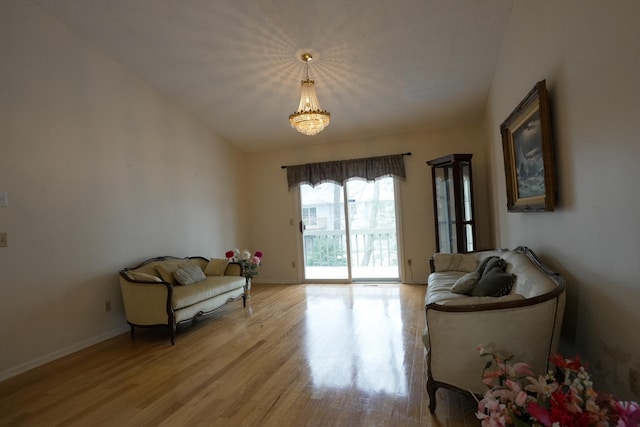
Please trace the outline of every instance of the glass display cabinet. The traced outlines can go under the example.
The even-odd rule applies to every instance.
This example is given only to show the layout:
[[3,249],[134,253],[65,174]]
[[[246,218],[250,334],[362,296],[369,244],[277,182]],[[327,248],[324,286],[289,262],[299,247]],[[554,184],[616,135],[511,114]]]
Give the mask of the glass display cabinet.
[[476,249],[476,239],[473,200],[471,154],[452,154],[426,162],[432,169],[432,180],[434,207],[434,213],[436,233],[436,247],[438,252],[447,253],[462,253],[471,252]]

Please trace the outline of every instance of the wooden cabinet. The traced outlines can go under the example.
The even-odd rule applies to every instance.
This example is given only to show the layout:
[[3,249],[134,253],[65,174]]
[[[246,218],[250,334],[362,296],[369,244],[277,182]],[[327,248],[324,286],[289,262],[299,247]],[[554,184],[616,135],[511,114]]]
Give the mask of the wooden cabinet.
[[434,212],[436,235],[436,247],[438,252],[449,253],[462,253],[474,251],[476,247],[476,239],[473,200],[471,154],[452,154],[443,157],[431,160],[426,163],[432,167],[432,182],[434,206]]

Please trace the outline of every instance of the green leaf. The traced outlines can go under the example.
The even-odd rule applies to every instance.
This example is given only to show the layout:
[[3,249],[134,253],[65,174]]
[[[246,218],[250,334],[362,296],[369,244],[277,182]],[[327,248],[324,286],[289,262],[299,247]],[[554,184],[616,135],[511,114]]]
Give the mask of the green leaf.
[[517,417],[510,411],[508,411],[514,426],[517,427],[531,427],[531,424]]

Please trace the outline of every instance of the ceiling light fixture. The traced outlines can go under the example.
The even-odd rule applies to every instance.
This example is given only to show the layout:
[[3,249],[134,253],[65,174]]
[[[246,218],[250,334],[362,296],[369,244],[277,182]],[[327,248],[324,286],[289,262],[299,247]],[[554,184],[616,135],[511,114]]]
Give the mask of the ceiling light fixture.
[[309,64],[313,58],[310,53],[303,53],[301,56],[302,61],[305,62],[306,70],[305,78],[301,83],[301,97],[298,110],[289,116],[290,125],[301,133],[307,135],[314,135],[320,132],[329,125],[331,116],[329,112],[322,110],[318,101],[314,85],[314,80],[309,80]]

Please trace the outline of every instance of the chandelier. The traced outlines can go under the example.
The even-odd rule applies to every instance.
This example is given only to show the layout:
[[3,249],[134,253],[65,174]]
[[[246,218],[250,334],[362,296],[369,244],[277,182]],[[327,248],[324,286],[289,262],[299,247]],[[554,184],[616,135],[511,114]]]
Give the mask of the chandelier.
[[300,58],[305,62],[306,68],[305,78],[301,83],[301,96],[298,110],[289,116],[290,125],[301,133],[307,135],[314,135],[322,131],[329,124],[331,116],[329,112],[322,110],[320,106],[317,98],[313,80],[309,80],[309,64],[313,59],[311,53],[303,53]]

